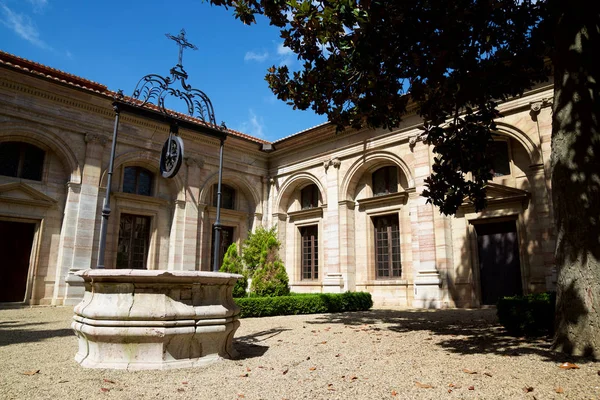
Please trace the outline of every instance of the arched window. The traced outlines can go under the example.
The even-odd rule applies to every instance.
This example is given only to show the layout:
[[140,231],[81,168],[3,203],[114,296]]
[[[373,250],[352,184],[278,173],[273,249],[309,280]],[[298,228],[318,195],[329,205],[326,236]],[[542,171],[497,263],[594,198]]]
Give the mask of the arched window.
[[374,196],[379,196],[398,192],[398,168],[394,166],[388,166],[377,169],[372,175],[372,188]]
[[310,184],[301,190],[301,210],[308,209],[318,207],[319,192],[318,188],[315,184]]
[[145,168],[137,166],[132,166],[130,167],[125,167],[123,179],[123,192],[148,196],[152,196],[152,189],[154,177],[154,174]]
[[495,177],[510,175],[510,160],[508,142],[504,140],[498,140],[490,143],[490,153],[491,157],[492,167],[491,174]]
[[[235,189],[227,185],[223,184],[221,186],[221,208],[227,209],[231,209],[231,210],[235,209]],[[217,202],[218,186],[216,183],[213,187],[213,206],[217,208]]]
[[31,144],[20,142],[2,142],[0,145],[0,175],[9,176],[32,180],[41,181],[45,156],[45,151]]

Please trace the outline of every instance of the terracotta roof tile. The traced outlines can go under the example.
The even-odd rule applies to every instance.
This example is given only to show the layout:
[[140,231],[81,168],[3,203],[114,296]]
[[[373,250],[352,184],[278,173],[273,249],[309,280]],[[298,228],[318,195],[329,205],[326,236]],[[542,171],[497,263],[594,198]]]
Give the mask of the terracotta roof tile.
[[[108,87],[98,83],[75,75],[28,60],[0,50],[0,64],[35,75],[93,92],[104,95],[111,98],[115,98],[118,93],[108,89]],[[227,128],[227,132],[232,135],[261,144],[270,142],[246,134],[232,129]],[[200,119],[192,117],[188,115],[171,110],[168,110],[174,115],[187,121],[209,126],[211,125]],[[123,99],[135,104],[142,105],[142,102],[126,95]],[[158,106],[150,103],[147,103],[143,106],[155,110],[159,110]]]

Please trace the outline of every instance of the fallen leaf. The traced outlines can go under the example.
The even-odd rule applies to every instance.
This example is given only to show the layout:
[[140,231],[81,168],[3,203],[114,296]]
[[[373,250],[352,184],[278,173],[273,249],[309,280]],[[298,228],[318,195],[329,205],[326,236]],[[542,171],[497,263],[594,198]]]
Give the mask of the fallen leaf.
[[530,386],[527,386],[523,388],[523,391],[526,393],[532,392],[534,389],[534,388]]
[[178,388],[177,391],[179,392],[183,392],[186,390],[183,388]]
[[330,383],[326,386],[331,387],[334,385],[331,383]]
[[429,388],[433,388],[433,386],[429,384],[426,384],[416,381],[415,384],[417,387],[422,388],[428,389]]
[[555,392],[559,394],[563,394],[564,393],[564,389],[561,387],[557,387],[556,389],[555,387]]
[[394,389],[391,393],[392,396],[397,396],[397,393]]
[[65,383],[70,381],[67,380],[62,380],[58,381],[58,383]]
[[468,374],[477,374],[477,372],[475,371],[470,370],[465,368],[466,369],[461,370],[464,372]]
[[484,372],[483,375],[490,377],[492,377],[492,374],[488,372]]
[[281,373],[284,375],[288,373],[289,369],[287,368]]
[[335,355],[335,357],[339,357],[342,355],[338,353],[338,354]]
[[357,376],[353,376],[349,379],[351,379],[351,381],[357,380],[359,378]]
[[568,362],[565,362],[559,366],[559,368],[566,369],[578,369],[580,368],[576,365]]
[[447,389],[448,393],[452,393],[452,389],[448,389],[448,391]]
[[321,344],[325,344],[328,342],[326,341],[322,341]]
[[311,371],[315,371],[316,369],[316,367],[310,367],[309,370]]
[[258,368],[263,369],[267,368],[263,366],[258,366]]
[[426,338],[423,340],[434,340],[430,337]]
[[310,360],[310,356],[309,355],[306,359],[307,361]]
[[38,370],[32,370],[23,372],[24,376],[25,375],[31,376],[39,373],[40,372],[39,368]]
[[470,386],[469,385],[468,390],[474,390],[475,389],[474,386]]
[[103,379],[103,381],[107,383],[116,384],[116,382],[108,379]]
[[182,384],[186,385],[189,383],[187,381],[183,381]]
[[101,388],[99,389],[103,392],[108,392],[111,390],[108,388]]
[[245,398],[245,395],[243,394],[238,394],[238,398]]
[[248,367],[246,367],[246,371],[249,372],[251,372],[251,369]]
[[247,377],[250,375],[247,373],[240,375],[240,377]]

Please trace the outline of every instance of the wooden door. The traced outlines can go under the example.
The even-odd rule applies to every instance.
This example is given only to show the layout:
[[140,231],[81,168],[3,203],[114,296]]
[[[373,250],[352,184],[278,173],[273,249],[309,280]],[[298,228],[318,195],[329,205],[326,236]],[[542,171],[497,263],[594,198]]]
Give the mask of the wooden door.
[[117,255],[117,268],[134,269],[146,269],[148,256],[150,237],[150,231],[151,217],[129,214],[121,214]]
[[21,302],[25,300],[31,253],[36,224],[7,221],[0,221],[0,302]]
[[515,221],[502,222],[481,224],[475,225],[477,235],[479,263],[479,271],[481,286],[481,305],[495,305],[500,297],[523,294],[522,286],[518,239]]

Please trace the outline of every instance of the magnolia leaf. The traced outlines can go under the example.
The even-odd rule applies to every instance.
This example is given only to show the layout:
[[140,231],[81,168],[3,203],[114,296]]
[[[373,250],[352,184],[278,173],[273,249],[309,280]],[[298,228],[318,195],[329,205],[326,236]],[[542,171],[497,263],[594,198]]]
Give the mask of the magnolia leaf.
[[39,368],[38,370],[32,370],[23,372],[24,376],[25,375],[31,376],[39,373],[40,372]]
[[433,386],[429,384],[423,383],[416,381],[415,384],[417,387],[426,389],[431,388],[433,388]]
[[559,366],[559,368],[564,369],[579,369],[579,367],[575,364],[567,362],[565,362]]

